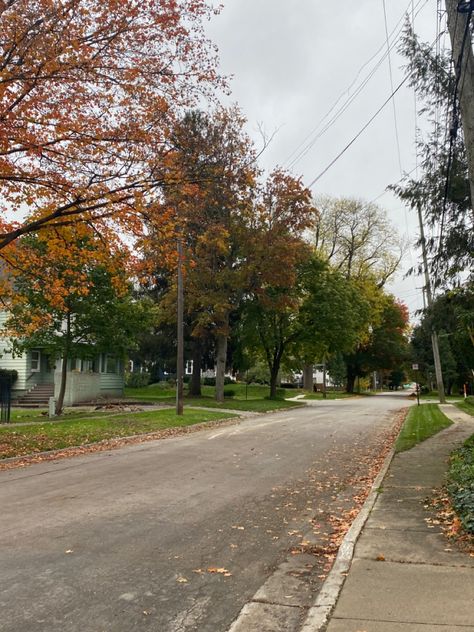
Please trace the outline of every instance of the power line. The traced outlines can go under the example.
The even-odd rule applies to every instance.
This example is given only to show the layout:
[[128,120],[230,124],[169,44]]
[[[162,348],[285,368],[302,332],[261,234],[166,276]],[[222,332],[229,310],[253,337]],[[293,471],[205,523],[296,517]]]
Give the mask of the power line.
[[340,151],[338,155],[327,165],[319,175],[314,178],[308,186],[310,188],[327,172],[352,145],[361,135],[369,126],[378,115],[407,81],[409,77],[408,74],[398,85],[395,89],[378,109],[375,113],[344,148]]
[[[290,155],[285,162],[290,169],[309,152],[316,142],[337,120],[348,108],[362,91],[380,67],[387,56],[387,51],[364,78],[353,94],[349,94],[344,102],[329,121],[325,125],[322,130],[318,131],[321,126],[332,113],[344,95],[350,92],[364,68],[380,53],[387,43],[385,41],[377,50],[359,69],[355,77],[347,89],[342,92],[325,115],[320,120],[316,126],[311,130]],[[393,43],[388,47],[390,51],[397,43],[404,26],[399,27],[410,6],[409,4],[407,8],[391,32],[389,38],[396,32]],[[418,9],[417,14],[422,10],[429,0],[418,0],[414,9]],[[311,137],[318,132],[314,138]]]
[[[459,124],[459,119],[458,102],[460,97],[459,84],[462,74],[462,66],[464,53],[469,32],[470,24],[474,8],[471,2],[468,12],[460,50],[455,67],[455,80],[452,104],[452,122],[450,130],[450,138],[446,173],[440,229],[438,248],[439,252],[441,249],[449,188],[452,165],[455,157],[455,145]],[[453,49],[455,40],[458,14],[457,10],[453,41]]]
[[[389,39],[387,18],[386,5],[385,0],[382,0],[384,16],[384,24],[386,37],[387,53],[391,89],[393,94],[394,88],[392,66],[391,59]],[[394,119],[394,123],[396,140],[398,159],[400,175],[403,173],[398,128],[397,115],[395,98],[393,98],[392,101]]]
[[[352,145],[372,122],[407,81],[409,77],[408,73],[404,78],[369,120],[352,139],[326,167],[319,175],[314,178],[308,186],[310,188],[314,185],[316,181],[320,179]],[[431,50],[436,43],[437,38],[435,38],[430,47]]]

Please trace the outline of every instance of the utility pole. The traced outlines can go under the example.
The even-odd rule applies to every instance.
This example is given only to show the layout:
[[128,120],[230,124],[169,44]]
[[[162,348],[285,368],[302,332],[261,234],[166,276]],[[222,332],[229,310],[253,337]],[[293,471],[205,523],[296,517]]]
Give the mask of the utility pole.
[[471,201],[474,205],[474,59],[471,40],[471,30],[474,5],[474,0],[445,0],[452,51],[452,56],[455,65],[457,94],[460,106],[461,120],[465,141],[471,197]]
[[[420,231],[420,238],[422,249],[423,268],[424,270],[426,298],[428,307],[431,307],[433,300],[429,273],[425,238],[422,213],[420,204],[418,207],[418,216]],[[440,403],[446,403],[439,348],[437,332],[433,328],[431,334],[432,347],[434,360],[437,387]]]
[[182,260],[182,238],[180,233],[177,240],[177,252],[178,256],[177,267],[177,369],[176,392],[176,415],[183,415],[183,400],[184,382],[183,378],[184,370],[184,332],[183,328],[184,296],[183,283]]

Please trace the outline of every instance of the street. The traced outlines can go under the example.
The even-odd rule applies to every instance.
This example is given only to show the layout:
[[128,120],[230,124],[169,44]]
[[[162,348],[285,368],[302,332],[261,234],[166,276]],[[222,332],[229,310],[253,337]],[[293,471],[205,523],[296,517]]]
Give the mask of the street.
[[185,436],[129,446],[125,448],[0,472],[0,585],[1,631],[8,632],[129,632],[133,630],[160,632],[226,632],[247,602],[285,560],[293,556],[305,562],[296,573],[303,599],[287,594],[295,600],[295,618],[301,621],[324,578],[329,558],[301,546],[308,531],[324,545],[331,533],[331,517],[351,506],[353,496],[362,488],[372,458],[379,452],[397,411],[411,403],[405,392],[343,400],[310,402],[303,408],[257,416],[234,425],[219,427]]

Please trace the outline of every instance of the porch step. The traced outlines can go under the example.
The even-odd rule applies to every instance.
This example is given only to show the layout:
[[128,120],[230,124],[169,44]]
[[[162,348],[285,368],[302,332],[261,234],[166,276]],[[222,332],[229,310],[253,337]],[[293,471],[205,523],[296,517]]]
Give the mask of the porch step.
[[16,405],[28,407],[40,407],[48,405],[49,398],[54,396],[54,384],[37,384],[30,391],[17,400]]

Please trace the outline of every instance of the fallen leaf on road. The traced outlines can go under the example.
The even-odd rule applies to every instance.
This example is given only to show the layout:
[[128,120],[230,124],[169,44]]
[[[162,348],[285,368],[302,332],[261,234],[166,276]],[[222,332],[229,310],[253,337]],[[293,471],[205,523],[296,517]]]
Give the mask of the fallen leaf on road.
[[379,554],[378,556],[377,554],[376,561],[385,561],[385,556],[381,554]]
[[186,578],[182,577],[178,577],[176,581],[179,583],[188,583],[188,580]]
[[231,576],[231,573],[226,569],[222,567],[222,568],[213,567],[209,567],[207,570],[207,572],[212,573],[222,574],[225,576]]
[[69,554],[75,552],[71,549],[69,549],[64,552],[67,554]]

